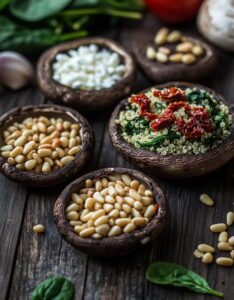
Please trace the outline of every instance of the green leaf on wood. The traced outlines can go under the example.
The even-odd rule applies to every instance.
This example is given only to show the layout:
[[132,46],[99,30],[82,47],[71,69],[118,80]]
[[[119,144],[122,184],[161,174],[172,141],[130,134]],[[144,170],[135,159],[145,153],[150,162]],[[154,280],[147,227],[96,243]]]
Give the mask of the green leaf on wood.
[[170,285],[178,287],[183,287],[191,290],[198,293],[210,294],[219,297],[223,297],[223,294],[210,288],[207,281],[202,277],[196,273],[184,267],[177,264],[160,261],[150,265],[147,270],[146,277],[148,280],[154,283],[164,285]]
[[74,296],[74,284],[70,281],[65,278],[56,276],[47,279],[41,282],[34,290],[32,294],[32,300],[72,300]]

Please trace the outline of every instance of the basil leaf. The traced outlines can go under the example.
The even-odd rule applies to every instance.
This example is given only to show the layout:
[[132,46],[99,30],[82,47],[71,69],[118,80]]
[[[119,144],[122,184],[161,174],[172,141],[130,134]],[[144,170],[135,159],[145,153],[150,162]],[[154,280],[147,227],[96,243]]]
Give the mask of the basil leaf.
[[72,300],[74,296],[74,284],[65,278],[56,276],[47,279],[41,282],[34,290],[32,294],[32,300]]
[[139,133],[146,128],[149,127],[149,121],[146,120],[146,119],[138,117],[137,117],[133,119],[132,120],[127,122],[127,123],[124,127],[123,131],[127,133],[129,135],[137,134]]
[[223,294],[210,288],[207,281],[202,277],[196,273],[192,271],[177,264],[160,261],[150,265],[147,270],[146,277],[148,280],[154,283],[164,285],[172,285],[178,287],[184,287],[198,293],[210,294],[219,297],[223,297]]
[[59,12],[69,5],[72,0],[18,0],[12,0],[10,6],[10,10],[12,14],[20,19],[25,21],[34,22],[42,20]]

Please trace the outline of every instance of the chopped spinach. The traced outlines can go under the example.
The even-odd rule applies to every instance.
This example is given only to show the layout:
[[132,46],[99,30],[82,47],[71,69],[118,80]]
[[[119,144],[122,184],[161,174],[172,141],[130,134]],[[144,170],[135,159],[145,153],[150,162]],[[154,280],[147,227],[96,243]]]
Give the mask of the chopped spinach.
[[179,134],[172,130],[171,129],[168,133],[168,134],[158,136],[152,140],[148,142],[142,143],[138,142],[138,143],[141,147],[146,148],[159,145],[160,144],[166,140],[170,140],[171,141],[179,138],[180,136]]
[[149,127],[149,121],[146,120],[146,119],[138,117],[137,117],[133,119],[132,120],[127,122],[127,123],[124,127],[123,131],[127,133],[129,135],[131,135],[139,133],[146,128]]

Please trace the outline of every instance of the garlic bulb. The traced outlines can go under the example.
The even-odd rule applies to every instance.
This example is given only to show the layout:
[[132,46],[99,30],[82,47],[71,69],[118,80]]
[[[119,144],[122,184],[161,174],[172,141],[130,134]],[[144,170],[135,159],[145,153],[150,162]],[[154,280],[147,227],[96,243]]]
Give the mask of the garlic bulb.
[[18,53],[16,52],[6,51],[0,53],[0,84],[2,84],[14,90],[17,90],[25,86],[33,83],[34,79],[34,72],[33,68],[31,64],[25,57]]
[[198,28],[203,35],[211,42],[225,49],[230,51],[234,51],[234,0],[207,0],[203,2],[198,14],[197,21]]

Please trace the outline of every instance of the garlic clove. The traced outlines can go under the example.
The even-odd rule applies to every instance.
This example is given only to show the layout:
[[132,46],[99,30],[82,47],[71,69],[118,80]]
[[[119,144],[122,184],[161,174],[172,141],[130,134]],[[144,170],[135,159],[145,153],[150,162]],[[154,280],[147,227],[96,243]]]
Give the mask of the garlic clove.
[[34,82],[34,70],[32,65],[25,57],[20,54],[16,52],[9,51],[5,51],[0,53],[0,83],[14,90],[17,90]]

